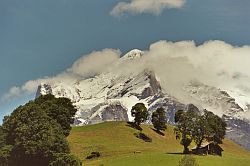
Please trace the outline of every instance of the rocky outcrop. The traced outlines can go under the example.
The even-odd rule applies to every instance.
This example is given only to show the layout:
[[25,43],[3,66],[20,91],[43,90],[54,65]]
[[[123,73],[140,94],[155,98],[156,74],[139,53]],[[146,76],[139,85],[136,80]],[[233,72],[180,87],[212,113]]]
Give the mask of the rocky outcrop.
[[52,89],[50,85],[49,84],[41,83],[43,84],[39,85],[36,93],[36,98],[37,98],[42,95],[47,94],[52,94]]
[[249,121],[230,117],[230,116],[223,115],[223,119],[225,120],[227,124],[227,128],[226,137],[241,145],[247,149],[250,150],[250,125]]
[[189,95],[190,99],[191,99],[195,100],[198,104],[220,116],[224,114],[230,116],[237,117],[237,115],[243,112],[245,112],[244,111],[235,100],[234,98],[230,96],[227,92],[219,89],[215,87],[205,85],[201,83],[197,82],[189,82],[191,83],[187,85],[182,89]]

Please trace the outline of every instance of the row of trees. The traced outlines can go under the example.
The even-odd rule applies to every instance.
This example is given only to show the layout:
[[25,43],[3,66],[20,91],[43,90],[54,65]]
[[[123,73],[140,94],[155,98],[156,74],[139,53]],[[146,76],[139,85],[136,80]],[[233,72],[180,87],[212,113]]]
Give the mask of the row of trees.
[[[175,113],[175,120],[176,126],[174,130],[176,135],[176,138],[180,140],[180,144],[184,146],[183,153],[188,154],[189,152],[189,146],[193,141],[197,146],[197,151],[201,146],[204,141],[212,143],[215,145],[221,144],[224,138],[226,130],[226,123],[218,116],[206,110],[204,110],[202,114],[197,107],[192,104],[190,104],[186,110],[180,110]],[[167,118],[166,111],[161,107],[152,113],[151,120],[154,127],[158,132],[167,128],[166,124],[167,122]],[[135,125],[139,126],[143,122],[145,122],[148,118],[148,111],[143,103],[138,103],[132,107],[131,114],[134,118]]]
[[80,166],[82,162],[70,153],[69,145],[66,139],[70,132],[72,124],[74,120],[74,116],[77,111],[68,98],[56,98],[52,95],[38,97],[37,99],[15,109],[11,115],[3,119],[3,124],[0,128],[0,163],[4,166],[42,166],[46,165],[55,166],[61,165],[64,166]]
[[215,115],[211,112],[204,110],[202,114],[198,111],[197,112],[198,108],[192,105],[191,107],[188,107],[188,109],[184,111],[185,110],[180,110],[176,112],[175,117],[176,129],[175,127],[176,138],[180,140],[180,142],[184,147],[184,151],[182,152],[186,154],[190,152],[188,148],[192,141],[197,145],[196,147],[197,151],[205,140],[206,141],[214,144],[215,145],[221,144],[224,138],[226,130],[226,124],[219,116]]
[[[166,122],[167,124],[167,116],[165,111],[163,107],[159,108],[155,111],[153,112],[151,117],[151,121],[154,127],[158,132],[162,130],[164,131],[167,127]],[[134,123],[138,126],[143,122],[145,122],[148,118],[148,111],[146,107],[143,103],[138,103],[132,107],[131,114],[133,118],[134,116]]]

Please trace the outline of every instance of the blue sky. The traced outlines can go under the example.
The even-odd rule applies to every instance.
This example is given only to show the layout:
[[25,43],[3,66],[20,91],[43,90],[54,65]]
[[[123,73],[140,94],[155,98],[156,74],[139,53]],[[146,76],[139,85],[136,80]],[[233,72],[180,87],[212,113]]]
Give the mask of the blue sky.
[[[237,46],[246,45],[250,45],[250,0],[186,0],[186,3],[180,8],[165,9],[158,15],[150,13],[126,13],[120,17],[110,15],[111,10],[121,1],[115,0],[24,0],[0,0],[0,92],[0,99],[12,86],[20,86],[27,81],[47,76],[53,76],[63,71],[68,68],[79,58],[83,55],[87,54],[94,50],[101,50],[105,48],[112,48],[119,49],[124,53],[134,48],[147,49],[150,44],[157,41],[162,40],[178,41],[183,40],[193,40],[198,44],[208,40],[213,40],[218,39]],[[0,118],[9,113],[17,106],[24,103],[28,100],[34,98],[34,94],[29,94],[7,100],[0,100]],[[125,3],[130,1],[124,0]]]

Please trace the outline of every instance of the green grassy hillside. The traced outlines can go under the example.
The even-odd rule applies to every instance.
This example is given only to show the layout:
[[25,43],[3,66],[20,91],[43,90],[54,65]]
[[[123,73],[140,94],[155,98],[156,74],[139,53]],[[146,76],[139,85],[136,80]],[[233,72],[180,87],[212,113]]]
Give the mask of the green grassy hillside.
[[[132,165],[141,166],[150,166],[154,165],[159,166],[168,166],[166,165],[176,166],[183,155],[177,153],[182,152],[183,148],[175,138],[173,131],[173,127],[169,126],[164,136],[158,134],[152,130],[152,126],[142,125],[143,131],[145,134],[152,138],[152,142],[145,142],[142,140],[135,137],[134,134],[139,131],[131,127],[125,122],[106,122],[99,124],[80,127],[74,127],[68,139],[71,148],[71,152],[83,160],[83,165],[91,166],[94,165],[98,166],[102,164],[105,166],[134,166]],[[250,153],[238,145],[228,140],[224,140],[222,147],[224,150],[222,157],[214,156],[195,156],[200,166],[250,166]],[[98,151],[101,153],[101,157],[97,159],[85,160],[86,156],[94,151]]]

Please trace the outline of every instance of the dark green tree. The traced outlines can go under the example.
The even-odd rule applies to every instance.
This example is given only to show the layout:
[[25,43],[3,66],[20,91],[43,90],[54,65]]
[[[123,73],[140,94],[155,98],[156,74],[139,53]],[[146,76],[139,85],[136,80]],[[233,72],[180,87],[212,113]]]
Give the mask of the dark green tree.
[[[17,166],[21,165],[30,166],[36,165],[39,166],[47,166],[53,161],[61,161],[61,159],[56,160],[56,156],[62,158],[60,154],[69,154],[69,146],[67,142],[65,137],[69,134],[71,128],[70,125],[73,121],[73,117],[76,110],[72,105],[69,99],[64,98],[60,98],[56,99],[53,95],[48,95],[42,96],[34,101],[31,101],[25,105],[21,106],[14,110],[12,114],[4,119],[3,125],[0,129],[0,144],[3,144],[4,146],[0,148],[0,163],[8,163],[5,165],[12,166]],[[78,163],[78,160],[74,162],[72,157],[70,156],[66,159],[70,158],[71,163]],[[73,166],[78,166],[77,164]],[[66,125],[62,123],[66,123]],[[64,166],[63,164],[60,165]]]
[[206,123],[207,129],[207,133],[206,140],[214,143],[215,144],[222,144],[226,133],[226,123],[223,119],[216,115],[215,115],[211,112],[205,110],[203,116]]
[[2,126],[0,126],[0,147],[4,146],[6,143],[5,139],[6,140],[5,136],[6,138],[6,135],[3,131]]
[[12,147],[11,145],[7,145],[6,142],[6,135],[3,131],[2,126],[0,126],[0,162],[1,166],[8,166],[8,162],[10,155],[11,149],[12,151]]
[[162,108],[157,108],[157,110],[152,113],[152,115],[151,120],[154,127],[157,131],[163,130],[165,131],[167,127],[166,122],[167,124],[167,116],[165,111],[164,108],[160,107]]
[[7,145],[12,145],[9,164],[12,165],[17,165],[21,163],[24,165],[38,165],[35,163],[39,163],[41,165],[48,165],[51,157],[53,153],[61,153],[59,152],[69,153],[69,147],[64,135],[61,127],[55,120],[51,118],[41,109],[36,107],[36,105],[31,102],[30,103],[15,110],[3,125],[3,129],[6,134],[6,141]]
[[194,122],[194,127],[192,133],[192,135],[193,139],[197,146],[197,150],[201,145],[204,140],[205,140],[209,142],[213,142],[215,144],[221,144],[224,138],[226,130],[226,123],[219,117],[211,112],[204,110],[204,111],[203,115],[198,116],[198,117]]
[[146,121],[148,116],[148,112],[147,109],[143,103],[139,103],[135,104],[132,108],[131,113],[132,117],[136,117],[134,118],[135,124],[139,126],[142,122]]
[[11,152],[13,147],[10,145],[4,145],[0,147],[0,165],[3,166],[8,166],[10,165],[9,162]]
[[53,155],[53,159],[52,160],[49,164],[49,166],[81,166],[82,164],[82,162],[77,158],[73,155],[65,153],[57,153]]
[[191,143],[193,139],[192,133],[194,126],[194,122],[196,119],[198,115],[197,115],[196,111],[190,110],[185,111],[181,110],[180,110],[175,113],[175,118],[176,126],[174,130],[176,134],[176,139],[180,139],[180,142],[184,147],[183,153],[185,154],[189,153],[189,149],[188,148]]
[[55,98],[53,95],[49,94],[47,95],[41,96],[34,101],[35,105],[36,104],[47,113],[47,115],[53,119],[55,119],[61,126],[63,130],[64,135],[67,136],[69,135],[71,129],[71,125],[74,121],[74,116],[77,110],[72,104],[72,102],[67,98]]
[[208,134],[208,125],[206,120],[204,116],[202,115],[200,116],[196,116],[198,117],[194,120],[194,124],[192,132],[192,136],[193,140],[197,146],[197,149],[201,146],[202,142],[207,138]]
[[206,141],[211,142],[215,144],[221,144],[223,139],[224,139],[226,130],[226,124],[221,118],[206,110],[202,111],[205,113],[201,114],[199,111],[199,109],[192,104],[191,104],[187,107],[187,111],[180,110],[175,113],[175,123],[177,124],[175,129],[176,137],[177,139],[181,139],[181,143],[184,147],[184,153],[188,153],[188,147],[193,140],[197,146],[197,150],[198,150],[202,143],[202,142],[206,140]]

